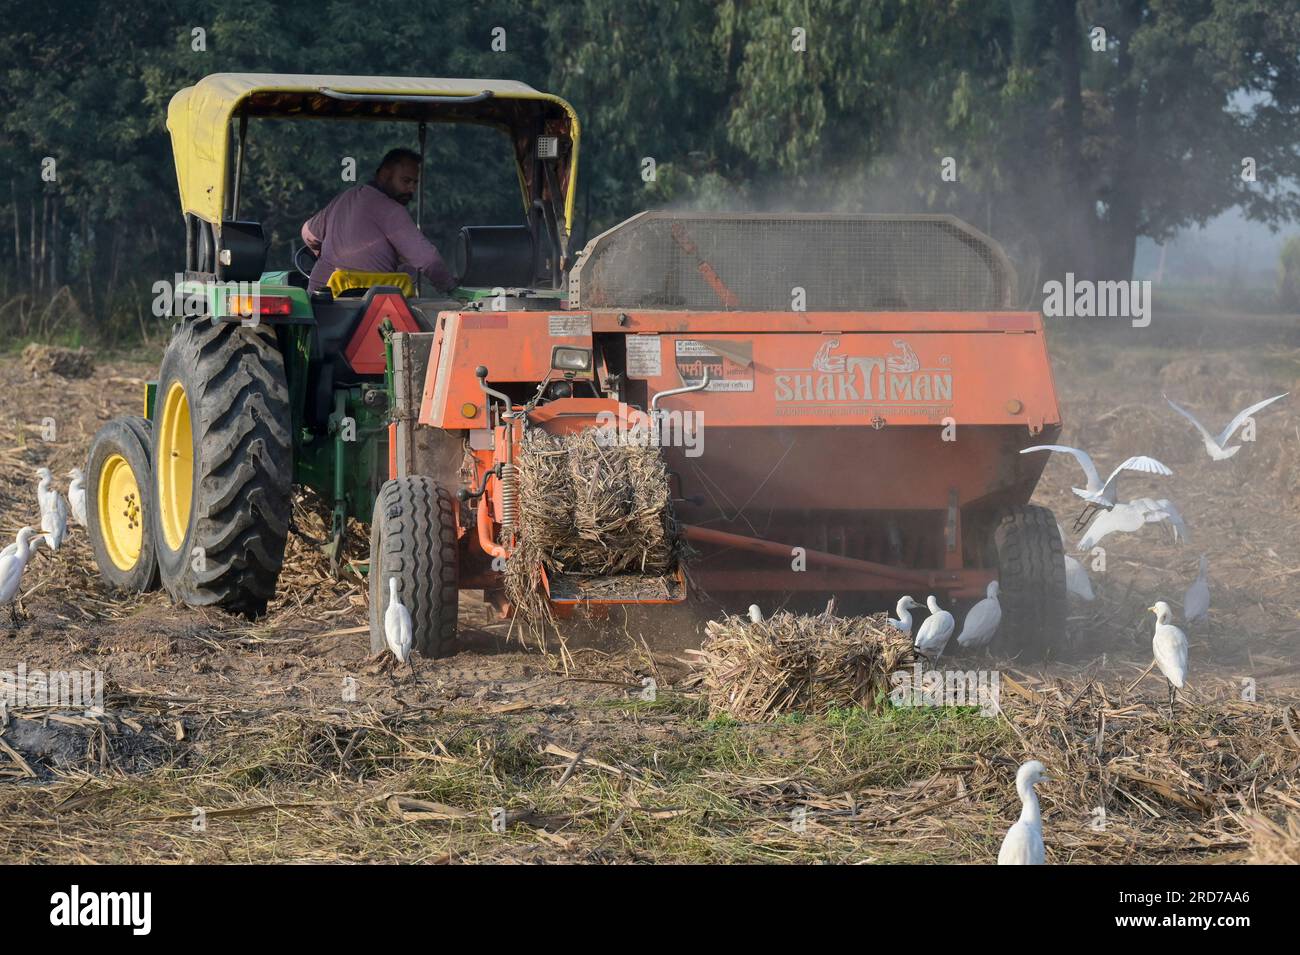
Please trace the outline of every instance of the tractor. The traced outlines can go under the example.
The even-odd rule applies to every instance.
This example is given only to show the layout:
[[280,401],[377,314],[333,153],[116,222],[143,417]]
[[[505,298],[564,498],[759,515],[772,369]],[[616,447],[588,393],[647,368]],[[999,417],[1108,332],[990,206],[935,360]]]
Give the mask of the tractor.
[[[186,258],[174,331],[156,380],[145,387],[143,416],[110,421],[95,437],[87,470],[91,536],[102,577],[121,592],[162,585],[177,602],[258,615],[276,591],[296,484],[313,488],[333,508],[327,552],[339,560],[349,517],[370,521],[371,647],[380,649],[390,578],[412,616],[416,650],[435,657],[453,645],[460,590],[478,590],[504,614],[513,610],[502,583],[519,538],[518,458],[530,429],[564,435],[610,421],[688,415],[699,422],[700,443],[662,446],[677,527],[690,548],[689,583],[667,595],[626,589],[611,597],[542,575],[544,597],[557,612],[684,601],[688,591],[723,603],[822,601],[878,610],[904,592],[954,603],[979,598],[993,578],[1001,583],[1003,651],[1029,659],[1052,652],[1064,637],[1063,549],[1053,513],[1028,503],[1045,462],[1018,450],[1057,438],[1061,424],[1040,315],[1014,308],[1015,271],[995,241],[953,217],[649,211],[572,248],[580,124],[569,103],[515,81],[217,73],[176,94],[168,111],[185,226]],[[423,152],[429,123],[472,123],[497,128],[518,169],[522,211],[517,225],[463,226],[454,255],[458,289],[428,296],[409,276],[335,273],[328,288],[309,296],[305,249],[285,269],[269,269],[263,228],[238,214],[250,120],[267,118],[410,122]]]

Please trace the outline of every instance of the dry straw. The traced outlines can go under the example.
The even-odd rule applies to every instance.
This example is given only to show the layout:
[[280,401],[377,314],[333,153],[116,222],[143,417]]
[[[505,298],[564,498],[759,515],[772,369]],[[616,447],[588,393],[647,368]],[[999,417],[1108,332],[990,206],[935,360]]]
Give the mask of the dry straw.
[[706,639],[699,653],[711,715],[726,714],[743,721],[769,721],[783,714],[795,712],[820,715],[832,709],[859,706],[876,709],[888,694],[890,674],[910,668],[917,660],[910,639],[884,624],[884,617],[835,617],[833,601],[821,615],[801,616],[782,611],[756,623],[745,617],[731,616],[706,624]]

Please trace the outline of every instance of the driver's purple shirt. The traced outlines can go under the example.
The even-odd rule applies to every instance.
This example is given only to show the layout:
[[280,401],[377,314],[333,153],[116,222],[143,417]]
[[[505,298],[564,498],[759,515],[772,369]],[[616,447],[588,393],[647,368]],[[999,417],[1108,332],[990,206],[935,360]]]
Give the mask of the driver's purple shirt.
[[362,184],[343,192],[304,224],[301,231],[303,242],[319,256],[310,276],[308,288],[311,293],[326,285],[331,274],[337,269],[368,272],[423,272],[439,290],[448,290],[455,286],[455,279],[437,250],[416,227],[405,207],[371,184]]

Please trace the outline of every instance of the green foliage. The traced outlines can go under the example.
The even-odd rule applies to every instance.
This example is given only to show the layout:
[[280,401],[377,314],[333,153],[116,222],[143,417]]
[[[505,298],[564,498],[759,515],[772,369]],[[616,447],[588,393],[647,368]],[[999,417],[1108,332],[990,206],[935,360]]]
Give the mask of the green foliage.
[[[1237,205],[1253,219],[1280,224],[1300,214],[1300,60],[1300,7],[1263,0],[720,0],[578,0],[564,4],[501,0],[418,9],[394,0],[286,4],[263,0],[197,0],[182,11],[141,0],[65,0],[55,17],[35,18],[19,0],[0,0],[7,32],[0,36],[0,297],[27,297],[26,315],[69,285],[90,335],[109,340],[150,323],[148,286],[181,266],[183,234],[164,112],[172,94],[210,72],[239,71],[476,76],[519,79],[573,101],[585,125],[574,236],[578,242],[646,207],[952,212],[995,234],[1027,275],[1064,271],[1128,274],[1138,235],[1161,239]],[[388,147],[413,143],[414,129],[398,126],[254,121],[248,155],[245,214],[260,219],[272,237],[272,263],[285,266],[302,222],[343,186],[340,158],[354,157],[362,180]],[[492,130],[435,128],[430,134],[426,229],[444,247],[461,224],[519,222],[518,189],[504,144]],[[58,182],[42,182],[39,164],[47,156],[57,160]],[[1107,48],[1094,51],[1088,31],[1097,24],[1107,30]],[[505,52],[490,48],[496,25],[508,31]],[[955,163],[956,182],[939,175],[945,157]],[[206,50],[194,50],[195,28],[205,29]],[[1254,160],[1255,182],[1242,177],[1244,159]],[[644,180],[645,159],[654,159],[656,176]]]

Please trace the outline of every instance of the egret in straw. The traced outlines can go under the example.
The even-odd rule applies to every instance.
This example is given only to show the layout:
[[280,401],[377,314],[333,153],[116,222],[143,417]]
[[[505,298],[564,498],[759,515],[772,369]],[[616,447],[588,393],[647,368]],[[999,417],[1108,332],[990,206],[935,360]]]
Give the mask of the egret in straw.
[[761,611],[757,604],[751,604],[748,609],[748,615],[750,622],[756,624],[762,622],[763,618]]
[[385,616],[384,630],[387,646],[399,663],[408,663],[412,646],[412,619],[408,610],[401,602],[398,595],[398,583],[396,577],[389,577],[389,603]]
[[1184,632],[1171,623],[1172,615],[1170,606],[1164,601],[1158,601],[1147,610],[1156,614],[1156,625],[1153,640],[1154,661],[1169,683],[1169,702],[1171,713],[1177,690],[1183,689],[1186,683],[1188,668],[1188,643]]
[[1168,499],[1139,498],[1124,504],[1119,504],[1099,515],[1091,524],[1077,546],[1077,550],[1082,552],[1091,550],[1101,539],[1114,532],[1135,532],[1148,523],[1169,522],[1176,543],[1187,538],[1187,527],[1177,507]]
[[1252,416],[1269,405],[1289,395],[1288,392],[1257,402],[1238,413],[1219,435],[1215,436],[1191,413],[1164,395],[1170,407],[1194,425],[1201,435],[1206,449],[1211,459],[1215,461],[1221,461],[1233,457],[1242,445],[1227,446],[1236,431]]
[[1103,482],[1091,457],[1084,450],[1062,445],[1044,445],[1026,448],[1020,451],[1021,454],[1042,451],[1068,453],[1075,457],[1085,473],[1086,484],[1085,488],[1071,487],[1073,493],[1088,503],[1076,522],[1076,529],[1084,524],[1091,511],[1098,509],[1110,509],[1116,505],[1118,492],[1118,477],[1124,470],[1168,476],[1173,473],[1168,467],[1154,458],[1140,455],[1127,458]]
[[1208,612],[1210,604],[1210,594],[1207,577],[1208,563],[1205,555],[1201,555],[1199,561],[1199,570],[1197,578],[1186,590],[1183,603],[1183,616],[1185,623],[1201,623],[1208,621]]
[[996,580],[988,584],[985,598],[976,603],[967,614],[962,629],[957,639],[960,646],[967,649],[976,649],[986,646],[990,643],[1000,624],[1002,613],[998,597],[999,585]]
[[897,619],[888,617],[888,624],[906,635],[911,635],[913,623],[910,611],[920,606],[911,596],[904,596],[898,602],[896,606]]
[[934,662],[941,656],[955,628],[955,623],[952,614],[940,608],[936,598],[931,594],[926,600],[931,615],[922,623],[913,644],[919,653]]
[[32,527],[25,527],[19,530],[12,553],[8,548],[0,558],[0,604],[8,604],[11,621],[16,628],[18,622],[16,609],[17,597],[26,565],[35,549],[35,545],[29,542],[36,533]]
[[67,533],[68,509],[68,504],[61,494],[56,490],[52,490],[41,512],[41,530],[45,532],[46,541],[52,551],[58,551]]
[[1034,786],[1040,782],[1049,781],[1045,766],[1038,759],[1023,763],[1017,772],[1016,787],[1021,800],[1022,808],[1018,821],[1010,827],[1002,843],[997,860],[997,865],[1040,865],[1045,863],[1045,855],[1040,807]]
[[75,523],[83,527],[87,527],[86,495],[85,478],[81,468],[73,468],[67,473],[71,479],[68,491],[68,500]]
[[[1064,556],[1066,585],[1068,592],[1085,601],[1091,601],[1095,599],[1095,595],[1088,574],[1082,563],[1066,552]],[[1058,530],[1062,542],[1063,550],[1068,550],[1068,543],[1064,530],[1058,522]]]

